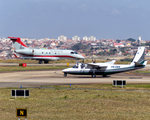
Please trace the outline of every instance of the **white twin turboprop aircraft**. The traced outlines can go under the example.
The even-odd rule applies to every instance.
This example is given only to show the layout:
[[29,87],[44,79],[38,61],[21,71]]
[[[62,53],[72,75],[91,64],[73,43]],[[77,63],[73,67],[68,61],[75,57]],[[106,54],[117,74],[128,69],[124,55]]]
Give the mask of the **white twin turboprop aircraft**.
[[[84,57],[76,52],[72,50],[60,50],[44,49],[38,49],[32,48],[34,49],[29,48],[22,42],[20,38],[16,37],[7,37],[10,38],[12,40],[13,44],[14,45],[16,50],[14,51],[17,53],[23,56],[22,58],[25,59],[39,60],[39,64],[42,64],[43,60],[45,64],[49,62],[50,61],[64,59],[76,59],[76,60],[80,59],[84,59]],[[14,53],[15,57],[18,57],[15,55]]]
[[113,60],[109,62],[103,63],[92,63],[84,64],[80,63],[76,64],[73,68],[68,68],[61,71],[64,73],[64,78],[65,76],[66,78],[67,74],[84,75],[91,75],[92,77],[96,77],[96,75],[103,75],[101,76],[106,77],[107,75],[123,72],[130,71],[132,70],[144,68],[147,63],[147,61],[145,61],[145,47],[138,47],[138,49],[135,56],[134,56],[133,60],[130,65],[124,65],[118,64],[114,64],[116,60]]

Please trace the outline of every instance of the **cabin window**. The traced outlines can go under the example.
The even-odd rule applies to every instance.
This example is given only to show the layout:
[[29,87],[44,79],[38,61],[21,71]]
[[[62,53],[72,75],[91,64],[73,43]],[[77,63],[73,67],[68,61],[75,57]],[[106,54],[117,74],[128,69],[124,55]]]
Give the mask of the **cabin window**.
[[46,54],[48,54],[47,51]]
[[43,51],[42,54],[44,53]]
[[51,54],[50,51],[49,54]]

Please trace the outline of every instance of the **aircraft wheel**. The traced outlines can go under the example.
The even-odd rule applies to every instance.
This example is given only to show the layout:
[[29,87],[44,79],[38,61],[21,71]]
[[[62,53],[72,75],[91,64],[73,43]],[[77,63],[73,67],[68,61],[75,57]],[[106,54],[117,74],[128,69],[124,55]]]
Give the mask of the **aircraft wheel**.
[[50,62],[48,61],[44,61],[44,64],[48,64]]
[[95,78],[96,76],[97,75],[92,75],[92,78]]
[[41,60],[40,59],[38,63],[41,64],[44,62]]
[[103,77],[107,77],[107,75],[103,75]]
[[67,73],[64,73],[64,77],[68,76],[67,75]]

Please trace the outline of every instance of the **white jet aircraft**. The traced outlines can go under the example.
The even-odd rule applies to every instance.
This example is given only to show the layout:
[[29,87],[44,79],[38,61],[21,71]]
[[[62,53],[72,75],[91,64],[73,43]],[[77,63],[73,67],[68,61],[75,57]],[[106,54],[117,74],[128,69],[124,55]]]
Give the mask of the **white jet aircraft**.
[[80,63],[76,64],[73,68],[68,68],[61,71],[64,73],[64,77],[68,76],[67,75],[67,74],[84,75],[91,75],[92,77],[96,77],[96,75],[103,75],[101,76],[106,77],[107,75],[123,72],[129,71],[137,69],[140,69],[145,67],[147,63],[144,58],[145,58],[145,47],[138,47],[138,49],[135,56],[134,57],[132,62],[130,63],[132,64],[126,65],[118,64],[114,64],[116,60],[113,60],[109,62],[103,63],[92,63],[84,64]]
[[[29,48],[22,42],[20,38],[16,37],[7,37],[10,38],[12,40],[13,44],[14,45],[16,50],[14,51],[17,53],[23,56],[22,58],[25,59],[39,60],[39,64],[42,64],[43,60],[45,64],[49,62],[50,61],[64,59],[74,59],[78,60],[80,59],[84,59],[84,57],[76,52],[72,50],[60,50],[44,49],[33,49]],[[15,55],[14,53],[15,57],[17,57],[16,54]]]

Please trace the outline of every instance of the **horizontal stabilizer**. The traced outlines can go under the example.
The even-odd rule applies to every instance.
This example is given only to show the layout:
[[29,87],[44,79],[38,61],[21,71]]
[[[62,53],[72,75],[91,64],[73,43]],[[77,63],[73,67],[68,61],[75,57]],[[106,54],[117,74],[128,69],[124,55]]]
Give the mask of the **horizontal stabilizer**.
[[14,53],[13,55],[17,58],[20,58]]
[[12,40],[14,45],[16,49],[23,49],[28,47],[23,43],[19,37],[7,37],[11,39],[9,40]]
[[137,62],[134,62],[136,66],[145,66],[147,63],[147,61],[143,61],[143,63],[142,64]]
[[137,62],[134,62],[136,66],[143,66],[143,65]]
[[18,37],[7,37],[10,38],[12,40],[18,40],[20,38]]

